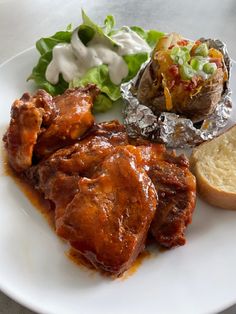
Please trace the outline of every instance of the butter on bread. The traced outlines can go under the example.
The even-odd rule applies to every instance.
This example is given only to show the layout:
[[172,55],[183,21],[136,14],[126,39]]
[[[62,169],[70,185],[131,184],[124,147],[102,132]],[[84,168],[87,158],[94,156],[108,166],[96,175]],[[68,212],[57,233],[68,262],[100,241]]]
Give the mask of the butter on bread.
[[199,194],[210,204],[222,208],[236,210],[236,124],[224,133],[213,139],[200,145],[194,149],[190,158],[190,163],[191,169],[195,175],[197,180],[197,186]]

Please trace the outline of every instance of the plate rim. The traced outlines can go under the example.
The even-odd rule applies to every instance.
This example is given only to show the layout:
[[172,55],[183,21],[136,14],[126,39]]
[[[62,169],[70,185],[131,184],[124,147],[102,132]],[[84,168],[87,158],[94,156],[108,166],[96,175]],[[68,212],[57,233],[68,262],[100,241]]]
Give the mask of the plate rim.
[[[0,279],[0,291],[2,292],[8,297],[19,304],[20,305],[25,307],[25,308],[38,313],[41,314],[57,314],[53,311],[49,311],[45,309],[40,305],[30,302],[29,298],[28,297],[14,291],[15,290],[5,286],[4,286]],[[4,61],[0,64],[0,73],[2,69],[2,68],[9,64],[10,63],[15,59],[28,52],[33,51],[37,52],[37,50],[35,46],[30,46],[32,47],[27,48],[12,56],[8,59]],[[236,305],[236,295],[235,297],[235,301],[228,303],[230,302],[225,302],[223,306],[218,307],[215,309],[219,314],[235,305]],[[236,65],[236,60],[232,59],[231,58],[232,64]],[[2,157],[1,159],[1,164],[2,162]]]

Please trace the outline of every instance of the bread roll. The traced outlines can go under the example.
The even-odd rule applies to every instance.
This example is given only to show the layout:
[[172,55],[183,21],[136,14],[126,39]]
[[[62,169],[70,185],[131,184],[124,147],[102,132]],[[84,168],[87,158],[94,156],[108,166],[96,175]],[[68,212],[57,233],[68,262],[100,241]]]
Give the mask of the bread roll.
[[236,125],[235,125],[216,138],[200,145],[194,149],[190,158],[190,162],[191,168],[197,179],[197,186],[199,194],[210,204],[222,208],[236,210]]

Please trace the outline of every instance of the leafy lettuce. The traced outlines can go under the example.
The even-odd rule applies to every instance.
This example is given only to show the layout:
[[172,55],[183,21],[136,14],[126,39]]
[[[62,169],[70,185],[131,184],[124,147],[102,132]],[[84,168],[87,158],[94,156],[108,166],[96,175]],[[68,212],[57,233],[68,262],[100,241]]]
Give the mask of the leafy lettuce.
[[[88,83],[94,83],[100,88],[101,92],[94,105],[94,111],[99,112],[104,112],[111,108],[113,101],[120,99],[120,86],[113,83],[110,79],[108,70],[108,66],[104,64],[90,69],[88,71],[81,79],[75,78],[68,84],[61,75],[58,83],[54,85],[47,81],[45,75],[47,67],[51,61],[53,48],[58,44],[65,43],[70,43],[73,30],[70,24],[65,31],[60,31],[54,34],[53,36],[39,39],[36,43],[36,47],[41,56],[28,79],[29,80],[34,80],[37,86],[46,90],[53,95],[57,95],[62,93],[69,87],[73,87],[84,86]],[[85,46],[95,35],[111,43],[114,47],[118,44],[110,37],[118,31],[114,29],[115,21],[113,16],[109,15],[105,18],[103,26],[99,26],[92,21],[90,19],[82,9],[82,19],[83,23],[78,27],[78,35]],[[148,53],[140,53],[136,54],[123,56],[124,59],[128,67],[128,76],[122,81],[124,82],[129,80],[135,76],[143,62],[144,62],[149,58]],[[153,48],[158,40],[165,34],[154,30],[145,31],[141,28],[137,26],[129,27],[134,31],[148,43],[151,48]]]

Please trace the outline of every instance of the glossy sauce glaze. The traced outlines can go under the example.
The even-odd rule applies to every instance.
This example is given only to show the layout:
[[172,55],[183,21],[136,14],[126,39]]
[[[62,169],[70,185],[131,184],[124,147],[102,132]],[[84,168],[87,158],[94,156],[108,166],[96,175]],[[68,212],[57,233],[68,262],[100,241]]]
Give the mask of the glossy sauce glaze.
[[[137,272],[139,268],[142,264],[144,260],[151,257],[151,252],[146,249],[142,252],[141,252],[137,258],[128,270],[121,275],[122,276],[117,278],[124,280],[128,279],[131,276]],[[90,270],[92,275],[96,273],[97,273],[96,269],[89,263],[87,259],[83,258],[79,253],[79,252],[72,248],[70,248],[66,254],[68,258],[76,264],[83,267],[86,270]],[[108,275],[106,272],[102,272],[102,274],[108,277]],[[118,277],[113,277],[116,278]]]
[[[52,228],[55,230],[54,217],[54,210],[52,204],[48,201],[44,199],[41,193],[36,190],[22,177],[17,174],[10,166],[7,160],[6,156],[4,156],[5,152],[3,152],[4,160],[4,171],[3,175],[10,176],[35,208],[42,214]],[[79,266],[85,269],[89,269],[95,273],[97,272],[91,264],[84,258],[79,254],[80,253],[71,247],[66,254],[68,258]],[[119,278],[123,280],[127,279],[129,277],[135,273],[141,265],[144,259],[148,258],[152,255],[148,250],[144,250],[138,257],[130,268]],[[107,277],[107,273],[101,273]]]
[[10,166],[5,157],[4,160],[4,175],[10,176],[35,208],[43,215],[51,227],[54,229],[54,210],[53,210],[50,202],[44,199],[41,193],[40,193],[36,190],[20,176],[16,174],[16,173]]

